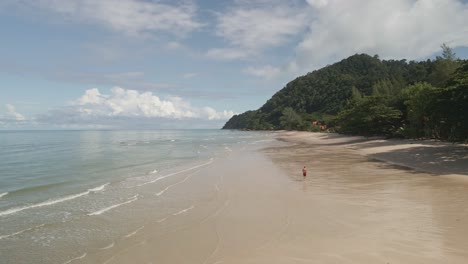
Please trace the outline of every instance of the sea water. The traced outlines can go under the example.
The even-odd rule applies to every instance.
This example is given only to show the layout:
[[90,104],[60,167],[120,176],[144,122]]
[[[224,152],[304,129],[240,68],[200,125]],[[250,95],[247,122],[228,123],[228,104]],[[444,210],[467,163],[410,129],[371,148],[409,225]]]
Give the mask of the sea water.
[[[136,206],[143,206],[149,203],[157,208],[158,204],[155,199],[161,198],[170,186],[161,189],[155,193],[151,188],[166,179],[197,170],[207,166],[234,150],[272,138],[270,133],[215,130],[159,130],[157,131],[0,131],[0,263],[65,263],[72,260],[69,256],[78,255],[75,260],[84,257],[87,248],[99,246],[92,244],[104,241],[113,241],[123,234],[130,236],[138,231],[138,220],[135,216]],[[153,214],[159,214],[164,217],[164,210],[154,210]],[[179,215],[194,208],[180,208]],[[150,213],[140,217],[156,217]],[[145,208],[139,208],[141,213]]]

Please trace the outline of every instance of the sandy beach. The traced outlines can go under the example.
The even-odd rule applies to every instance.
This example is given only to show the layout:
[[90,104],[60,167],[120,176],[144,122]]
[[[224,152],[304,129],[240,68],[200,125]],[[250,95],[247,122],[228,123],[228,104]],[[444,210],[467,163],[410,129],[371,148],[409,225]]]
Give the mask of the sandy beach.
[[[78,263],[251,263],[414,263],[468,263],[468,257],[468,172],[468,146],[424,141],[368,139],[328,134],[297,132],[277,132],[277,139],[281,142],[260,150],[254,148],[237,151],[205,168],[173,177],[161,183],[155,193],[164,191],[166,217],[152,220],[121,239],[71,261]],[[304,179],[301,172],[302,166],[307,166],[309,175]],[[177,200],[179,204],[171,205],[171,197],[186,197]]]

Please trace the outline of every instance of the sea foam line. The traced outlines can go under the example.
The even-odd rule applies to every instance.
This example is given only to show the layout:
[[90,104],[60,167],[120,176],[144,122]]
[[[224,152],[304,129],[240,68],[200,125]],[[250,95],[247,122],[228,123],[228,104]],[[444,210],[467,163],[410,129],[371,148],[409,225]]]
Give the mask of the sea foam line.
[[163,218],[159,220],[157,220],[157,223],[161,223],[167,220],[167,216],[166,218]]
[[113,247],[114,247],[115,243],[113,241],[111,244],[102,248],[99,248],[99,250],[104,250],[109,249]]
[[92,213],[86,214],[89,216],[99,215],[105,212],[120,206],[133,202],[137,200],[138,200],[138,194],[136,194],[136,195],[132,197],[127,201],[117,204],[110,206],[94,212]]
[[154,183],[163,179],[169,177],[182,173],[196,169],[210,164],[213,162],[213,158],[211,158],[208,162],[192,167],[187,169],[172,173],[162,176],[151,181],[136,185],[136,187],[144,186],[145,185]]
[[174,216],[179,215],[188,211],[194,208],[194,205],[191,206],[191,207],[181,210],[178,212],[173,214]]
[[22,211],[34,208],[52,205],[81,197],[89,194],[93,192],[96,192],[104,190],[104,188],[110,183],[107,183],[102,185],[88,190],[84,192],[72,195],[67,196],[53,200],[49,200],[35,204],[30,205],[26,206],[11,208],[0,212],[0,216],[3,216],[13,214]]
[[28,231],[30,231],[44,226],[46,224],[42,224],[37,226],[36,226],[22,230],[11,234],[7,235],[0,236],[0,240],[6,238],[18,235]]
[[84,253],[84,254],[80,256],[67,261],[62,264],[67,264],[79,259],[81,259],[85,257],[86,257],[87,253]]
[[9,193],[7,192],[3,193],[1,193],[0,195],[0,199],[1,198],[7,195]]
[[164,193],[171,188],[179,184],[183,183],[193,176],[194,173],[193,173],[189,175],[183,180],[168,186],[164,189],[157,193],[155,194],[158,196],[162,195]]
[[128,238],[136,234],[145,227],[143,226],[141,226],[141,227],[130,233],[125,236],[125,238]]

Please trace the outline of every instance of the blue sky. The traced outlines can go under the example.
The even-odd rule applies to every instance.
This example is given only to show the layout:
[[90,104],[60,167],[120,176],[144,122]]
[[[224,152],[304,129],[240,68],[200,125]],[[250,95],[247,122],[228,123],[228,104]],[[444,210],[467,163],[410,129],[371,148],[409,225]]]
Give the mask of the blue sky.
[[1,0],[0,5],[0,32],[1,36],[0,63],[0,129],[151,128],[219,128],[233,114],[258,108],[277,91],[294,78],[357,53],[379,54],[381,58],[420,60],[433,57],[440,52],[440,45],[447,42],[461,58],[468,58],[468,1],[454,0],[271,0],[198,1],[194,0],[169,1],[145,0],[94,1],[90,0],[45,0],[29,1]]

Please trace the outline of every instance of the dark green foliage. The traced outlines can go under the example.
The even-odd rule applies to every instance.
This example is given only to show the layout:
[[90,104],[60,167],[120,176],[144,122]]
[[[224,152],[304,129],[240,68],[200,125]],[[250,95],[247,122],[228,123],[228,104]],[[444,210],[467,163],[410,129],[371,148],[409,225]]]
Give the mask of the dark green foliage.
[[303,121],[300,115],[299,115],[295,112],[293,108],[289,107],[287,107],[282,111],[282,115],[280,118],[280,124],[282,128],[289,130],[297,130],[301,129],[303,125]]
[[340,126],[337,132],[348,134],[361,135],[365,136],[384,135],[391,136],[399,124],[401,115],[400,111],[386,105],[384,96],[369,96],[353,102],[344,110],[339,114],[336,121]]
[[468,61],[459,60],[448,46],[442,45],[443,53],[434,60],[428,60],[419,62],[402,60],[381,60],[376,56],[357,54],[334,64],[301,76],[290,82],[256,111],[249,111],[231,118],[223,128],[228,129],[287,129],[317,131],[319,126],[311,124],[312,120],[341,132],[368,136],[377,135],[436,138],[460,141],[466,141],[468,137]]
[[432,134],[430,126],[431,116],[433,111],[432,106],[433,102],[436,97],[436,88],[427,83],[417,83],[409,86],[404,89],[401,94],[403,100],[406,107],[406,115],[407,125],[404,130],[404,135],[411,137],[432,137]]
[[446,86],[447,82],[451,77],[460,65],[460,63],[457,59],[455,53],[453,53],[452,49],[444,44],[441,47],[443,51],[442,56],[437,56],[436,60],[432,64],[430,69],[430,73],[428,77],[428,81],[434,86],[441,88]]
[[447,139],[453,141],[468,141],[468,61],[465,61],[463,65],[456,71],[454,76],[448,81],[448,87],[438,90],[431,102],[432,112],[432,119],[431,128],[433,129],[435,138]]

